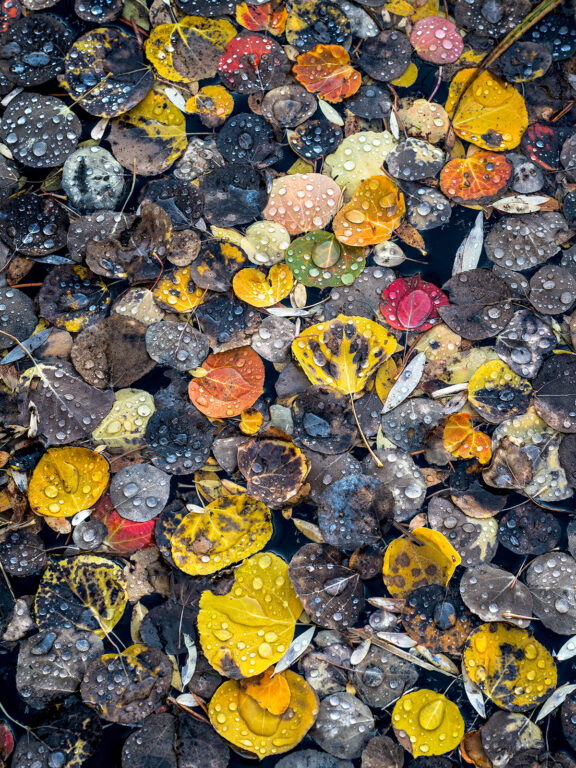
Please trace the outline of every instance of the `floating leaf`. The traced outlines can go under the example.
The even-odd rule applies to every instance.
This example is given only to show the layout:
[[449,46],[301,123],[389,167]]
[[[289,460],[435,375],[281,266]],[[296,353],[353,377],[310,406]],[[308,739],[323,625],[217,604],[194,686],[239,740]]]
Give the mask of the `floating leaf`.
[[129,554],[143,548],[154,546],[154,533],[155,519],[142,523],[132,522],[120,516],[113,507],[107,494],[100,499],[89,518],[94,521],[100,521],[106,526],[107,532],[104,539],[104,544],[113,552],[120,554]]
[[483,418],[490,423],[500,423],[506,419],[525,412],[530,402],[532,391],[530,383],[516,374],[507,364],[498,359],[482,364],[470,379],[468,389],[468,400]]
[[303,452],[289,440],[281,438],[252,439],[238,447],[238,468],[246,479],[248,492],[269,506],[276,507],[295,501],[303,489],[303,485],[309,470],[309,464]]
[[404,597],[413,590],[419,587],[432,584],[447,585],[460,562],[461,558],[444,536],[439,532],[426,528],[416,528],[408,536],[395,539],[388,546],[385,553],[383,568],[384,582],[390,593],[395,596]]
[[29,499],[31,507],[37,514],[54,517],[70,517],[82,510],[88,509],[96,503],[108,485],[109,477],[109,463],[99,454],[86,448],[76,447],[49,448],[37,465],[31,479],[29,489]]
[[324,100],[331,103],[338,103],[352,95],[358,90],[361,84],[361,74],[351,66],[349,53],[342,47],[338,45],[328,45],[318,44],[313,49],[298,56],[297,63],[293,68],[297,80],[310,92],[315,93]]
[[350,394],[362,391],[373,372],[395,351],[397,344],[393,336],[377,323],[360,317],[347,317],[339,314],[335,319],[311,327],[302,332],[294,341],[292,345],[293,354],[312,383],[317,385],[330,387],[346,394]]
[[485,205],[498,197],[507,187],[512,175],[512,166],[505,156],[493,152],[479,151],[466,158],[451,159],[443,168],[440,175],[440,188],[452,201],[465,205]]
[[529,710],[545,701],[556,685],[557,677],[556,666],[550,654],[527,630],[502,623],[491,623],[482,625],[472,632],[468,639],[463,655],[463,660],[471,680],[498,706],[513,712]]
[[[127,647],[122,653],[104,654],[90,665],[82,683],[80,692],[84,702],[90,704],[106,720],[117,723],[132,724],[140,721],[152,714],[161,701],[169,693],[172,674],[172,666],[169,659],[159,649],[140,644]],[[104,682],[105,694],[101,694]]]
[[185,150],[187,145],[185,118],[178,108],[173,105],[163,92],[157,88],[152,90],[139,104],[111,122],[111,128],[108,138],[114,155],[120,164],[130,172],[136,169],[141,173],[147,175],[157,175],[168,169]]
[[387,131],[380,132],[366,131],[360,131],[344,138],[334,153],[327,156],[325,160],[325,169],[344,191],[346,200],[350,199],[361,182],[372,176],[383,174],[382,167],[389,154],[397,144],[392,135]]
[[[458,136],[484,149],[501,151],[513,149],[519,144],[523,134],[528,126],[528,117],[524,99],[514,87],[485,71],[476,76],[476,70],[465,69],[456,73],[451,82],[446,110],[451,117],[454,130]],[[455,112],[454,108],[464,89],[466,89]],[[467,87],[472,77],[476,77],[473,84]]]
[[251,268],[239,270],[234,277],[233,282],[234,293],[239,298],[254,307],[269,307],[281,301],[288,296],[293,287],[294,279],[290,268],[284,264],[272,265],[267,275],[257,269]]
[[206,292],[196,286],[191,277],[191,268],[187,266],[162,276],[153,291],[154,298],[159,306],[169,311],[186,313],[194,311],[203,301]]
[[479,262],[483,246],[484,230],[484,214],[482,210],[477,216],[473,228],[464,239],[459,247],[455,257],[452,273],[453,276],[459,273],[469,271],[476,268]]
[[[315,692],[302,677],[290,671],[286,671],[272,677],[265,678],[267,686],[282,687],[284,694],[288,700],[291,714],[288,719],[262,705],[265,701],[262,690],[257,681],[227,681],[217,690],[210,702],[209,717],[216,731],[237,748],[254,754],[260,759],[275,754],[280,754],[291,749],[299,743],[313,724],[318,710],[318,704]],[[272,704],[278,704],[277,696]],[[266,692],[271,697],[272,691]]]
[[350,285],[362,271],[365,265],[365,250],[360,248],[347,247],[340,243],[331,232],[320,231],[314,231],[294,240],[286,252],[286,262],[298,282],[308,286],[320,288],[329,286]]
[[380,310],[387,323],[394,328],[401,330],[414,330],[423,331],[428,330],[439,321],[438,308],[449,304],[447,296],[432,283],[422,281],[419,275],[411,278],[400,278],[392,282],[382,293],[383,302],[380,306]]
[[263,212],[263,217],[285,227],[289,234],[294,235],[323,228],[332,220],[340,204],[341,191],[338,185],[325,175],[313,173],[298,173],[274,179],[268,198],[268,202]]
[[181,570],[194,576],[212,573],[227,567],[262,549],[271,536],[273,531],[269,510],[263,503],[245,494],[239,495],[223,496],[207,505],[203,514],[192,512],[185,516],[171,537],[172,555],[176,564]]
[[91,555],[81,555],[77,557],[65,558],[49,564],[42,577],[35,599],[36,622],[40,630],[49,630],[54,627],[73,625],[78,628],[95,632],[100,637],[106,637],[122,617],[127,603],[127,599],[120,566],[103,557]]
[[237,22],[250,31],[265,31],[276,36],[283,35],[288,17],[288,10],[275,0],[268,0],[270,1],[257,5],[252,5],[245,2],[239,3],[236,7],[235,13]]
[[248,558],[235,570],[235,581],[231,591],[225,595],[218,595],[208,591],[201,593],[198,629],[202,648],[210,664],[222,674],[236,679],[259,674],[280,659],[292,641],[296,622],[302,610],[302,606],[289,580],[287,564],[274,554],[262,553]]
[[428,689],[420,689],[406,694],[399,699],[392,712],[392,724],[400,742],[416,757],[445,754],[458,746],[464,734],[464,721],[457,706],[442,694]]
[[467,412],[460,412],[449,416],[444,427],[443,436],[443,444],[447,451],[457,458],[468,459],[476,459],[482,464],[486,464],[490,461],[492,453],[492,442],[490,437],[485,433],[474,428],[472,424],[472,417]]
[[312,626],[297,637],[292,642],[282,658],[277,663],[274,669],[275,675],[284,671],[294,664],[303,654],[307,649],[311,643],[317,628]]
[[211,355],[203,363],[203,375],[199,378],[193,378],[189,385],[188,393],[191,400],[201,412],[212,418],[234,417],[253,405],[261,394],[264,380],[264,366],[259,356],[249,347],[239,347],[232,350]]
[[391,236],[394,229],[398,227],[405,212],[404,198],[392,180],[385,176],[372,176],[361,183],[355,191],[351,201],[344,206],[335,217],[333,224],[334,233],[342,243],[352,246],[364,246],[377,244],[387,241]]
[[190,114],[194,114],[198,116],[203,125],[209,128],[215,128],[221,126],[230,115],[234,108],[234,101],[232,95],[223,86],[217,85],[201,87],[196,95],[189,98],[186,103],[186,112]]

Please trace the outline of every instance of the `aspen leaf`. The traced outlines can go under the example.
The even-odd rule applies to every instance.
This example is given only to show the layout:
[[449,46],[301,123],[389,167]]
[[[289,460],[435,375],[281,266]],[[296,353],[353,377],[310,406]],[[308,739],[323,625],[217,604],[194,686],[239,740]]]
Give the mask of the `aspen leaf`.
[[273,531],[269,509],[261,502],[245,494],[222,496],[205,507],[203,515],[193,511],[186,515],[175,531],[171,539],[172,555],[177,566],[184,572],[195,576],[212,573],[229,566],[262,549],[270,538]]
[[235,582],[228,594],[218,595],[208,591],[202,593],[198,618],[198,630],[203,651],[210,664],[223,675],[237,679],[257,675],[278,661],[292,642],[296,622],[303,609],[288,577],[288,566],[284,560],[271,553],[259,553],[245,560],[235,571]]
[[400,742],[415,758],[420,757],[445,754],[458,746],[464,734],[464,721],[457,706],[442,694],[428,689],[420,689],[403,695],[395,704],[392,714],[392,724]]
[[468,157],[452,159],[443,168],[440,175],[440,188],[452,201],[464,205],[485,205],[494,200],[506,189],[511,178],[513,169],[511,164],[504,156],[494,152],[478,151]]
[[516,88],[486,71],[481,73],[467,89],[454,114],[454,108],[463,90],[475,74],[475,70],[465,69],[456,73],[451,82],[446,111],[452,119],[452,124],[455,132],[459,137],[487,150],[505,151],[517,147],[528,125],[528,116],[524,99]]
[[290,718],[273,712],[262,705],[267,703],[267,697],[257,684],[251,681],[231,680],[224,683],[216,692],[210,701],[209,712],[210,720],[217,732],[238,749],[253,753],[261,759],[270,755],[280,754],[293,748],[301,741],[314,722],[318,711],[318,701],[315,693],[302,676],[290,671],[276,674],[270,681],[276,690],[281,689],[283,698],[289,696]]
[[290,268],[285,264],[276,264],[271,267],[267,275],[255,268],[245,268],[236,273],[233,280],[233,290],[238,298],[255,307],[268,307],[278,303],[289,295],[294,283],[294,279]]
[[71,517],[81,510],[88,509],[96,503],[108,485],[109,477],[109,467],[106,459],[94,451],[80,447],[60,447],[48,449],[35,468],[29,486],[29,501],[34,512],[41,515],[53,517]]
[[288,17],[288,10],[275,0],[268,0],[270,1],[257,5],[249,4],[246,2],[242,2],[237,5],[235,10],[236,20],[242,27],[251,31],[264,31],[276,36],[283,35]]
[[189,397],[199,411],[212,418],[233,417],[252,406],[261,394],[264,381],[264,366],[260,357],[249,347],[240,347],[211,355],[203,362],[204,376],[191,379],[189,386]]
[[463,662],[471,679],[489,699],[501,708],[514,712],[526,711],[535,707],[544,702],[557,685],[557,670],[553,658],[543,645],[534,639],[529,631],[504,623],[496,622],[481,625],[470,634],[463,653]]
[[275,670],[271,667],[261,675],[255,678],[251,678],[241,681],[241,685],[246,693],[259,704],[261,708],[274,715],[282,715],[287,709],[290,703],[291,697],[290,687],[285,675],[279,674],[273,674]]
[[455,458],[468,459],[477,459],[482,464],[486,464],[490,461],[492,452],[491,446],[492,442],[490,436],[473,428],[471,415],[465,412],[450,415],[444,427],[443,436],[443,445]]
[[325,386],[346,394],[353,394],[363,390],[369,378],[376,370],[397,349],[397,343],[394,337],[376,322],[360,317],[350,317],[339,315],[332,320],[312,326],[301,333],[292,344],[293,354],[311,382],[316,385]]
[[529,381],[521,377],[516,373],[504,362],[500,360],[492,360],[481,365],[470,379],[468,387],[468,400],[486,421],[498,424],[505,420],[524,413],[529,406],[532,393],[532,387]]
[[122,568],[104,557],[83,554],[77,557],[64,558],[48,565],[40,582],[34,604],[37,625],[40,630],[48,630],[54,627],[60,627],[67,622],[72,622],[77,628],[92,631],[102,638],[108,634],[122,617],[127,603],[127,599],[122,574]]
[[394,230],[398,227],[405,212],[404,197],[392,180],[385,176],[373,176],[360,183],[350,202],[345,205],[337,214],[333,223],[333,230],[338,240],[347,245],[354,246],[365,246],[378,244],[389,240]]
[[447,585],[461,560],[457,552],[441,533],[427,528],[415,528],[409,536],[397,538],[391,542],[386,549],[383,566],[384,583],[393,596],[404,597],[416,588],[432,584]]
[[361,74],[351,66],[349,53],[341,45],[328,45],[318,44],[313,49],[298,56],[297,63],[293,68],[296,78],[309,92],[318,94],[321,99],[331,103],[337,103],[353,95],[361,86]]

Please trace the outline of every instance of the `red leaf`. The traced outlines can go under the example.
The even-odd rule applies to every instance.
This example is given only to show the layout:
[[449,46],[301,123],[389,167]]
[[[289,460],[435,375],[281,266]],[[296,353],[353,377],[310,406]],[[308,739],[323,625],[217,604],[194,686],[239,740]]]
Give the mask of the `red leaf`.
[[439,321],[438,307],[449,305],[448,298],[441,290],[431,283],[422,281],[419,275],[408,278],[400,278],[392,282],[382,293],[383,302],[380,306],[380,310],[386,321],[394,328],[401,330],[413,330],[424,331],[429,329]]
[[99,501],[92,512],[91,519],[101,521],[106,525],[108,532],[104,542],[111,550],[119,554],[127,554],[155,545],[154,534],[155,519],[141,523],[130,521],[120,516],[111,503],[109,495],[105,494]]

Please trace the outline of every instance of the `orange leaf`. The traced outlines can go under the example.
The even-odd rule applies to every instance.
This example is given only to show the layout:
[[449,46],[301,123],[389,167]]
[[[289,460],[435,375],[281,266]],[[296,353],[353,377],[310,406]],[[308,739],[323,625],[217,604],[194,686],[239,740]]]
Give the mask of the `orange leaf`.
[[495,199],[505,189],[512,174],[512,165],[503,155],[487,151],[478,151],[469,157],[453,159],[446,164],[440,173],[440,186],[442,191],[456,203],[483,205]]
[[262,708],[275,715],[281,715],[286,711],[290,703],[291,697],[291,693],[289,685],[285,677],[280,674],[272,676],[272,668],[269,668],[261,675],[255,678],[250,678],[240,681],[240,685],[244,688],[245,693],[257,702]]
[[355,246],[364,246],[377,244],[388,240],[393,232],[398,226],[405,211],[404,198],[393,181],[384,175],[376,175],[368,178],[359,185],[351,201],[344,206],[337,214],[333,222],[333,230],[338,240],[346,245]]
[[253,5],[243,2],[236,6],[236,19],[239,24],[250,31],[265,31],[277,36],[283,34],[288,16],[288,10],[273,0],[271,2],[267,2],[260,5]]
[[361,84],[361,74],[350,65],[350,57],[348,53],[342,46],[317,44],[313,49],[298,56],[297,64],[292,68],[296,78],[309,92],[318,94],[319,97],[328,102],[337,103],[357,92]]
[[470,459],[477,458],[481,464],[487,464],[491,458],[491,438],[483,432],[474,429],[472,425],[472,418],[468,413],[460,412],[450,416],[445,425],[443,435],[443,445],[455,458]]
[[189,385],[189,396],[195,407],[210,418],[221,418],[237,416],[246,409],[252,406],[262,393],[265,370],[261,359],[250,347],[246,346],[211,355],[204,361],[202,368],[207,372],[205,376],[193,379]]

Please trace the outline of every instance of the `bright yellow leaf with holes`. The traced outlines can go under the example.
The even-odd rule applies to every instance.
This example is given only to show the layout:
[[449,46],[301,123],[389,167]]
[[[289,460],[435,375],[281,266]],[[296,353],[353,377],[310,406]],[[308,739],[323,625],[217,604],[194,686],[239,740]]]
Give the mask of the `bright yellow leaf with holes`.
[[464,720],[457,706],[442,694],[428,689],[419,689],[406,694],[396,702],[392,715],[392,724],[399,741],[416,758],[426,756],[440,755],[451,751],[458,746],[464,734]]
[[[318,710],[318,702],[315,692],[303,677],[291,671],[286,671],[265,680],[265,686],[272,686],[272,690],[263,695],[262,689],[250,680],[229,680],[219,687],[209,703],[209,719],[219,734],[238,749],[252,753],[261,759],[268,756],[280,754],[294,748],[304,737],[314,723]],[[269,698],[273,691],[288,699],[290,717],[285,714],[287,707],[280,713],[273,705],[280,703]]]
[[393,540],[386,549],[383,566],[384,583],[392,595],[399,597],[405,597],[413,590],[423,586],[435,584],[447,586],[456,568],[461,562],[460,556],[447,539],[440,532],[427,528],[416,528],[410,534]]
[[198,628],[201,645],[207,660],[222,675],[236,679],[257,675],[278,661],[286,651],[292,641],[296,622],[303,609],[302,605],[289,579],[287,562],[272,553],[259,553],[244,561],[235,571],[235,583],[226,595],[218,595],[206,590],[201,594]]
[[174,533],[171,540],[173,559],[177,566],[184,572],[194,576],[213,573],[240,561],[262,549],[271,537],[273,530],[270,510],[265,504],[246,494],[235,494],[221,497],[206,506],[203,515],[192,511],[186,515]]
[[[460,137],[484,149],[495,151],[506,151],[517,147],[528,125],[528,115],[524,99],[516,88],[486,71],[482,73],[467,87],[477,70],[465,69],[456,73],[451,82],[449,93],[445,108],[451,118],[455,133]],[[465,89],[465,91],[457,107],[458,100]]]
[[93,506],[106,489],[109,479],[109,465],[104,457],[90,449],[79,447],[60,447],[48,449],[36,466],[29,484],[29,502],[34,512],[40,515],[54,517],[70,517],[81,511]]
[[335,389],[345,394],[352,394],[362,391],[370,377],[398,348],[397,340],[382,326],[375,322],[362,317],[354,317],[339,315],[334,319],[312,326],[301,333],[292,344],[292,351],[297,361],[312,384]]
[[255,268],[247,268],[240,270],[233,278],[233,290],[238,298],[255,307],[268,307],[276,304],[289,295],[294,283],[294,279],[290,268],[285,264],[276,264],[271,267],[267,274]]
[[470,634],[466,643],[463,654],[463,662],[472,681],[498,706],[513,712],[526,711],[534,708],[546,700],[556,687],[557,673],[556,665],[551,655],[543,645],[534,639],[530,631],[502,622],[492,622],[481,625]]

